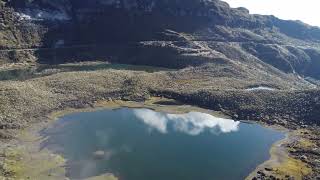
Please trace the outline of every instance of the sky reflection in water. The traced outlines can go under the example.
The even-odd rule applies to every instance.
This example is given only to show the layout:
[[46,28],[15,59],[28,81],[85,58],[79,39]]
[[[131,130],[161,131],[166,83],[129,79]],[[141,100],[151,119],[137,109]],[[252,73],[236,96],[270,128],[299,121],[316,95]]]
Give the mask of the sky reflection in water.
[[199,179],[203,180],[222,179],[243,179],[259,164],[268,159],[270,146],[276,141],[284,137],[282,133],[254,124],[241,123],[233,120],[220,118],[208,114],[197,112],[192,112],[184,114],[169,114],[146,109],[137,109],[122,108],[114,110],[103,110],[92,112],[85,112],[70,114],[63,117],[56,121],[52,127],[41,132],[46,139],[43,143],[43,147],[62,155],[67,159],[67,176],[72,179],[81,179],[108,173],[113,173],[122,180],[192,180]]
[[173,130],[191,135],[198,135],[208,128],[211,132],[215,134],[222,133],[226,133],[238,131],[240,122],[235,121],[233,120],[215,117],[209,114],[198,112],[192,112],[185,114],[168,114],[156,112],[148,109],[136,109],[132,111],[138,119],[143,121],[145,124],[158,131],[165,134],[168,130],[168,125],[172,123]]

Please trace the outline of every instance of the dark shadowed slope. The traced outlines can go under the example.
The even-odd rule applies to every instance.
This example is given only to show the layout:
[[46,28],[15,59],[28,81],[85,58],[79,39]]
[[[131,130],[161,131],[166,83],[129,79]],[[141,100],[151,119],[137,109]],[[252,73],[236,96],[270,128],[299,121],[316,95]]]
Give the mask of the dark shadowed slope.
[[[320,79],[320,50],[319,46],[320,36],[320,29],[298,22],[281,20],[271,16],[252,15],[244,8],[232,9],[227,3],[217,0],[165,0],[161,1],[149,0],[124,0],[120,1],[106,0],[61,0],[52,2],[47,0],[30,1],[20,0],[7,3],[1,7],[0,18],[1,38],[0,47],[5,50],[0,52],[1,64],[5,63],[25,61],[35,61],[43,63],[61,63],[69,61],[96,60],[104,60],[123,63],[151,65],[180,68],[192,65],[197,65],[219,61],[235,63],[239,66],[250,66],[254,68],[263,69],[268,73],[272,72],[296,74]],[[23,49],[13,51],[10,49]]]

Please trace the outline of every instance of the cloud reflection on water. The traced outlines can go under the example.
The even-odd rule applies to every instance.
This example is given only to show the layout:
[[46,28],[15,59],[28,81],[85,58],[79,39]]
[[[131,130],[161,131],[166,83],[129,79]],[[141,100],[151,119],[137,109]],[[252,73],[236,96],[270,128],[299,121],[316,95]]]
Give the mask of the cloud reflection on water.
[[220,118],[212,116],[212,115],[199,112],[192,112],[185,114],[168,114],[156,112],[148,109],[133,109],[134,114],[138,119],[143,121],[146,124],[152,128],[164,134],[168,132],[168,124],[172,125],[173,130],[184,133],[194,136],[199,135],[207,129],[209,129],[211,133],[215,134],[224,133],[228,133],[238,131],[240,122],[228,119]]

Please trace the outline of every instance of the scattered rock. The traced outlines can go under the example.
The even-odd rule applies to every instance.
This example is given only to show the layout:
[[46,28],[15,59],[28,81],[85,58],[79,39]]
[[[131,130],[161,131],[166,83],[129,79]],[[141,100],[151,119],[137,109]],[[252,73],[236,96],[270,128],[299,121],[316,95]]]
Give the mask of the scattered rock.
[[94,158],[99,159],[103,159],[105,155],[105,152],[100,150],[93,153]]
[[266,166],[265,170],[268,171],[273,171],[273,168],[267,168]]

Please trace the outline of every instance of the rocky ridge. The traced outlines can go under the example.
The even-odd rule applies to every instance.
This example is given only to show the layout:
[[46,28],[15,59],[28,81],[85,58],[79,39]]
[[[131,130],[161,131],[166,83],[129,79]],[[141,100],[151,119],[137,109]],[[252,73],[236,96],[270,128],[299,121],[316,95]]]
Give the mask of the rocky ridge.
[[[122,63],[152,65],[179,68],[207,63],[217,60],[227,60],[254,68],[262,66],[289,74],[294,74],[319,79],[320,75],[317,70],[320,66],[319,60],[320,54],[319,46],[320,36],[320,29],[295,21],[284,21],[272,16],[251,15],[248,10],[241,8],[231,9],[227,3],[217,0],[160,1],[146,0],[119,0],[115,1],[99,0],[92,1],[82,0],[72,0],[48,1],[44,0],[30,1],[19,0],[21,1],[10,1],[1,6],[4,19],[3,28],[0,32],[3,38],[0,46],[4,50],[0,52],[1,64],[5,63],[25,61],[48,63],[60,63],[85,60],[103,60]],[[5,51],[9,49],[13,51]]]

